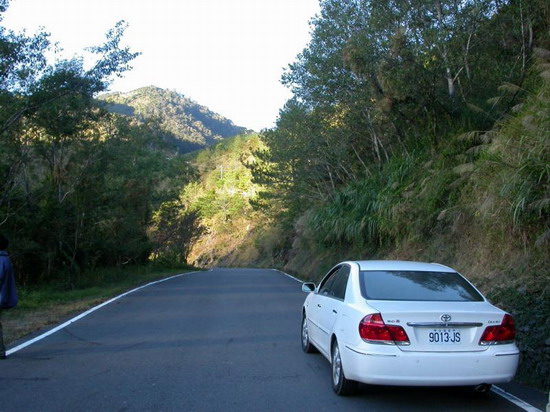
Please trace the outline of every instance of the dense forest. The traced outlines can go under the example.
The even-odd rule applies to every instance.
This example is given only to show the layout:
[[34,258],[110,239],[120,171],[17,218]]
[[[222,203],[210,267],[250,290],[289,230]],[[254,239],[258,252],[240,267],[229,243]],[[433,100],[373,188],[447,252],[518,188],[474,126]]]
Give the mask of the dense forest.
[[[0,230],[12,240],[11,252],[20,287],[56,283],[63,287],[74,288],[87,271],[94,268],[146,263],[159,247],[149,235],[153,213],[164,202],[177,197],[180,187],[194,174],[186,162],[176,155],[176,148],[166,143],[165,133],[156,118],[137,122],[134,118],[109,113],[96,96],[107,90],[112,79],[130,69],[131,62],[138,54],[119,46],[126,26],[122,21],[108,32],[105,43],[90,49],[97,57],[91,68],[85,67],[82,58],[47,60],[45,56],[50,55],[56,50],[45,31],[29,37],[0,27],[0,129],[1,136],[0,167]],[[6,11],[9,2],[1,0],[0,11]]]
[[[11,251],[21,286],[57,283],[70,289],[94,267],[185,261],[197,266],[228,265],[275,267],[315,281],[333,264],[344,259],[390,258],[435,261],[455,267],[478,285],[495,303],[516,315],[522,359],[519,377],[525,382],[548,391],[550,384],[550,192],[550,4],[544,0],[405,0],[399,1],[321,0],[321,13],[311,21],[311,42],[287,68],[281,80],[294,94],[281,110],[275,127],[260,133],[226,139],[204,150],[182,156],[167,136],[176,136],[188,112],[158,104],[160,96],[169,92],[153,89],[157,97],[144,99],[142,88],[132,96],[108,95],[109,106],[96,98],[108,90],[110,79],[127,71],[136,54],[119,46],[125,25],[119,22],[107,35],[105,43],[95,48],[97,63],[86,69],[81,58],[46,62],[44,55],[53,48],[46,33],[29,36],[0,29],[0,128],[2,147],[0,154],[0,230],[13,240]],[[203,142],[214,143],[223,133],[209,126]],[[7,0],[0,0],[0,11],[6,10]]]
[[[74,288],[89,280],[89,273],[95,269],[146,264],[152,261],[167,265],[184,262],[196,231],[194,211],[176,210],[182,187],[197,177],[197,173],[181,153],[206,147],[227,137],[249,132],[178,93],[149,86],[129,93],[106,93],[112,79],[131,69],[130,63],[138,54],[120,45],[126,26],[123,21],[108,32],[105,43],[91,49],[97,57],[91,68],[85,67],[83,58],[46,60],[46,55],[55,55],[56,45],[51,44],[48,33],[44,32],[29,36],[0,28],[0,127],[2,150],[0,154],[0,230],[12,239],[11,253],[21,288],[55,284],[62,288]],[[7,9],[8,1],[0,0],[0,13]]]

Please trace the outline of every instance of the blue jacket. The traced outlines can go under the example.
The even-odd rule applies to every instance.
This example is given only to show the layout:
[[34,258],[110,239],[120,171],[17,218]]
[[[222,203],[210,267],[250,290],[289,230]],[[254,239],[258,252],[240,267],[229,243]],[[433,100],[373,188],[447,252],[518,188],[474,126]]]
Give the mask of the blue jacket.
[[18,299],[15,285],[14,270],[7,252],[5,251],[0,251],[0,308],[3,309],[11,308],[17,305]]

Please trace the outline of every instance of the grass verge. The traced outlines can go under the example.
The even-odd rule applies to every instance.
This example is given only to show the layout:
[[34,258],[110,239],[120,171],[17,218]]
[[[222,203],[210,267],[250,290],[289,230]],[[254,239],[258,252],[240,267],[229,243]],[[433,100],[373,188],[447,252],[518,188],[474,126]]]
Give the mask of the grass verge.
[[193,268],[186,266],[170,268],[161,268],[153,266],[141,266],[118,269],[104,269],[88,273],[81,279],[76,287],[69,289],[62,285],[47,285],[39,287],[18,289],[19,299],[19,305],[12,309],[3,311],[2,316],[5,344],[9,346],[24,337],[48,326],[58,324],[64,320],[82,312],[109,299],[139,286],[174,275],[194,270]]

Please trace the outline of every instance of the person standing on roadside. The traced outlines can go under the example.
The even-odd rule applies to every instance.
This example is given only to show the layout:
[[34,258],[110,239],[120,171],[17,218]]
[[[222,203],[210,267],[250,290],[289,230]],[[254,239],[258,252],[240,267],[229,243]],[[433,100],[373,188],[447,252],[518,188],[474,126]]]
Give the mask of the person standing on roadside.
[[0,233],[0,359],[6,359],[6,349],[4,344],[2,324],[1,322],[2,312],[5,309],[11,308],[17,305],[18,299],[15,284],[14,272],[12,264],[8,254],[6,250],[9,245],[9,240]]

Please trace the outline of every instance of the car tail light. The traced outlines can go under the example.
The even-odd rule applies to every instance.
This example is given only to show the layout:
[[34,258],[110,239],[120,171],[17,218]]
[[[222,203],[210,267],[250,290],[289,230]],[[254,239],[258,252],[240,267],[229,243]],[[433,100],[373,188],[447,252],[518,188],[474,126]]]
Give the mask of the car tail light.
[[488,326],[483,333],[479,343],[481,345],[487,345],[502,344],[513,343],[515,339],[516,332],[515,331],[515,323],[513,318],[510,314],[505,314],[502,321],[500,325]]
[[407,333],[402,326],[386,325],[380,313],[366,315],[361,321],[359,325],[359,334],[364,341],[368,343],[390,344],[405,345],[409,345],[410,343]]

